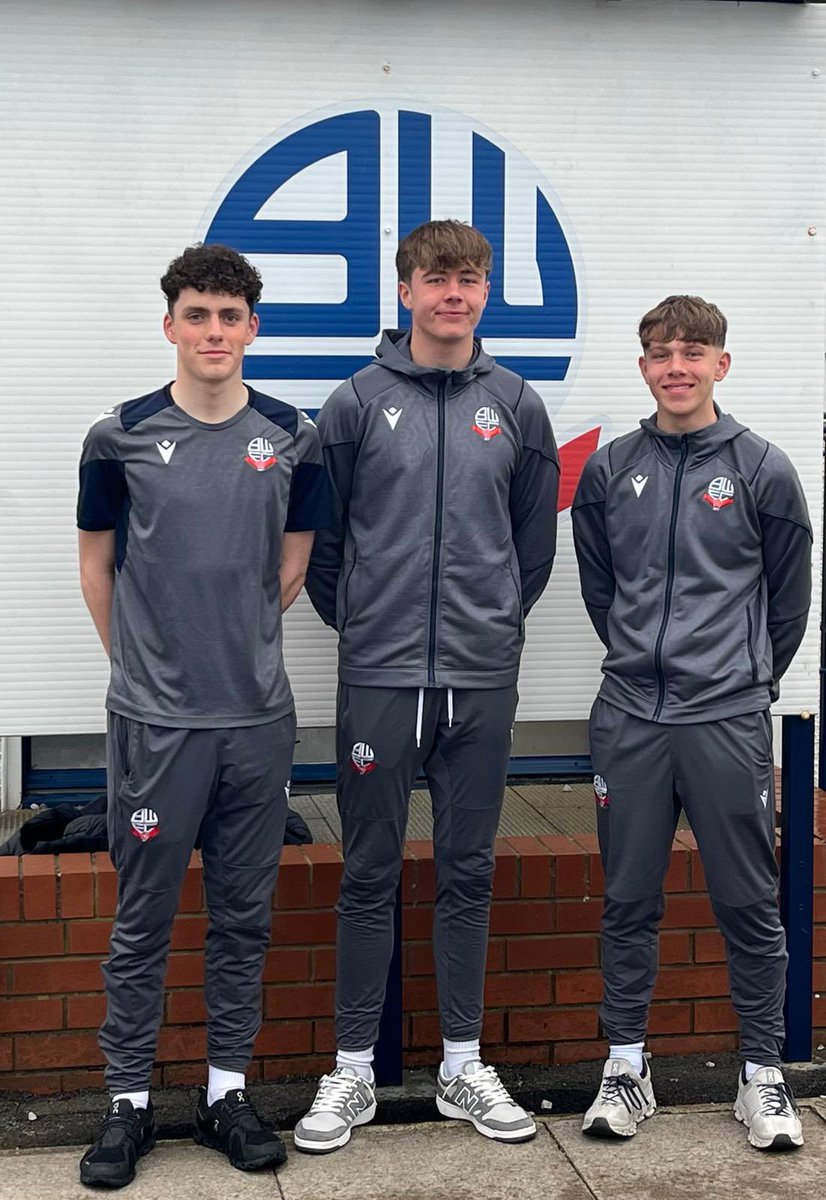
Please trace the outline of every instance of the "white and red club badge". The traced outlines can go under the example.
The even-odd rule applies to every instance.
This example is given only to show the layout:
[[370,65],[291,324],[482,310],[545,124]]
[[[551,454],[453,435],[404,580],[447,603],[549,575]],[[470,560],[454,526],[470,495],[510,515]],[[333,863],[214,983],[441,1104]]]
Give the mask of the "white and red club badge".
[[264,437],[256,437],[249,442],[244,462],[259,472],[266,471],[276,464],[278,460],[274,454],[274,449],[271,443]]
[[702,498],[716,511],[720,510],[733,504],[735,490],[732,482],[728,477],[719,476],[712,480]]
[[362,776],[370,773],[376,769],[375,756],[373,749],[365,742],[358,742],[354,744],[351,753],[351,767],[358,772]]
[[134,836],[144,843],[154,839],[160,831],[158,814],[150,808],[141,808],[133,812],[130,819],[131,830]]
[[493,407],[483,406],[477,410],[471,430],[482,438],[486,443],[501,433],[501,429],[499,415]]

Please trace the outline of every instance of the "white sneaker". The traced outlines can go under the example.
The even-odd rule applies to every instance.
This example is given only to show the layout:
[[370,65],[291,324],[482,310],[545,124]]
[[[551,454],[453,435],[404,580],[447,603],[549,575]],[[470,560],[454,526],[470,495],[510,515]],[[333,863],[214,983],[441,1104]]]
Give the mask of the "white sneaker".
[[581,1132],[589,1136],[605,1138],[631,1137],[637,1132],[637,1123],[654,1114],[657,1106],[653,1091],[650,1069],[646,1058],[643,1062],[643,1074],[638,1074],[627,1060],[609,1058],[604,1065],[601,1087],[597,1097],[584,1116]]
[[524,1142],[536,1135],[536,1125],[532,1117],[514,1101],[502,1083],[494,1067],[478,1065],[473,1071],[474,1063],[466,1063],[462,1071],[451,1079],[444,1078],[440,1069],[437,1079],[436,1104],[442,1116],[468,1121],[484,1136],[496,1140],[511,1142]]
[[297,1124],[294,1133],[294,1143],[297,1149],[310,1153],[327,1153],[343,1146],[350,1140],[352,1128],[372,1121],[376,1111],[375,1086],[347,1067],[341,1067],[322,1077],[310,1111]]
[[802,1146],[804,1142],[798,1107],[791,1089],[784,1079],[782,1072],[778,1067],[767,1066],[759,1068],[747,1083],[744,1068],[740,1072],[734,1114],[737,1120],[747,1125],[749,1143],[758,1149],[769,1150],[788,1150]]

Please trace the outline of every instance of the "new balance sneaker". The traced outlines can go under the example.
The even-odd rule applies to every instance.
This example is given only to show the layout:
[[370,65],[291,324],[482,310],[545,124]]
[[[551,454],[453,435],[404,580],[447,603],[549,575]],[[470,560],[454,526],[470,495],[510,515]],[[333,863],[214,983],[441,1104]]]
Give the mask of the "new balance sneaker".
[[444,1116],[470,1122],[482,1136],[501,1141],[514,1142],[527,1141],[536,1135],[536,1126],[532,1117],[514,1101],[500,1080],[494,1067],[481,1065],[471,1071],[473,1063],[467,1063],[461,1072],[451,1079],[444,1078],[440,1069],[437,1079],[436,1102],[439,1112]]
[[207,1089],[202,1086],[199,1091],[195,1117],[196,1130],[194,1136],[196,1142],[224,1153],[235,1168],[242,1170],[255,1170],[269,1166],[276,1167],[286,1160],[286,1148],[278,1134],[264,1124],[243,1089],[232,1089],[210,1106],[207,1105]]
[[88,1186],[119,1188],[129,1184],[135,1177],[135,1169],[138,1159],[149,1152],[155,1145],[155,1131],[151,1099],[146,1109],[135,1108],[129,1100],[111,1100],[97,1137],[80,1161],[80,1181]]
[[746,1125],[750,1144],[761,1150],[789,1150],[802,1146],[804,1142],[798,1107],[791,1089],[784,1079],[782,1072],[778,1067],[767,1066],[759,1068],[748,1082],[745,1077],[745,1066],[740,1072],[734,1112],[736,1119]]
[[605,1064],[599,1093],[583,1118],[582,1132],[588,1136],[606,1138],[621,1138],[633,1136],[637,1130],[637,1124],[654,1113],[657,1107],[648,1062],[644,1058],[642,1074],[638,1074],[625,1059],[608,1059]]
[[294,1143],[297,1149],[310,1153],[327,1153],[344,1146],[350,1139],[352,1128],[370,1122],[376,1114],[375,1086],[347,1067],[339,1067],[321,1078],[314,1101],[309,1111],[295,1126]]

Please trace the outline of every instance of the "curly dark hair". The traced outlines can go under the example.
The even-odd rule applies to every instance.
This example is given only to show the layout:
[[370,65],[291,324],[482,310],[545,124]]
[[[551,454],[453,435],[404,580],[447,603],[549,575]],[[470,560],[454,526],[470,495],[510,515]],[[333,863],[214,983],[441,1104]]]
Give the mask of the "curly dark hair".
[[262,293],[262,280],[259,272],[238,252],[224,245],[198,243],[189,247],[179,256],[171,262],[160,282],[161,289],[166,296],[170,315],[181,292],[187,288],[193,288],[198,291],[231,296],[243,296],[248,304],[251,315]]

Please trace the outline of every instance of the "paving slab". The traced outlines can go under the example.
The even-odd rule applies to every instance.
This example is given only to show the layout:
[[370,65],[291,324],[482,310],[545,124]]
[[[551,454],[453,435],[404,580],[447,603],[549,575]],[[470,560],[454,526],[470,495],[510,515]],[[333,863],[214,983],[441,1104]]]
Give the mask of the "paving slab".
[[324,1156],[309,1156],[290,1151],[288,1162],[277,1174],[284,1200],[440,1200],[572,1200],[591,1200],[591,1194],[543,1127],[533,1142],[509,1146],[480,1137],[471,1127],[451,1121],[410,1126],[357,1129],[346,1151]]
[[[138,1166],[136,1181],[120,1194],[132,1200],[281,1200],[281,1193],[274,1172],[242,1173],[233,1168],[223,1156],[191,1143],[169,1142],[159,1144]],[[93,1197],[112,1193],[89,1189],[79,1182],[77,1165],[85,1148],[33,1151],[0,1155],[0,1200],[89,1200]]]
[[808,1105],[802,1106],[802,1121],[806,1146],[797,1151],[775,1154],[757,1151],[748,1144],[744,1129],[734,1118],[729,1104],[705,1110],[661,1110],[652,1118],[642,1123],[634,1137],[622,1142],[583,1138],[579,1119],[562,1118],[547,1122],[549,1134],[568,1158],[595,1200],[723,1200],[819,1200],[826,1192],[826,1122]]

